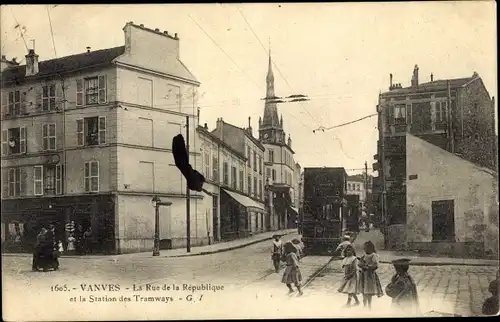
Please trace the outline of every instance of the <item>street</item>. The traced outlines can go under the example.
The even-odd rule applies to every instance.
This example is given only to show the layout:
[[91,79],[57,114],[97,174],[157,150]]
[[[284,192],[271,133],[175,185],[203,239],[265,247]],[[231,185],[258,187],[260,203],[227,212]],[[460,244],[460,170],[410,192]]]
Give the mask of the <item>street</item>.
[[[305,283],[309,276],[319,273],[305,288],[303,297],[288,295],[286,287],[281,282],[281,274],[274,273],[270,259],[270,242],[262,242],[236,250],[202,256],[174,258],[126,255],[105,257],[62,258],[60,271],[44,273],[31,271],[31,258],[26,256],[3,256],[4,318],[10,320],[26,319],[51,320],[72,316],[71,320],[135,318],[178,318],[295,317],[374,316],[390,316],[390,297],[374,298],[374,308],[371,313],[362,308],[342,309],[347,298],[336,291],[342,278],[342,272],[339,261],[331,261],[323,271],[318,271],[328,263],[329,257],[311,256],[302,259],[301,268]],[[489,282],[495,277],[496,267],[448,266],[413,266],[410,271],[418,285],[422,313],[433,310],[464,315],[478,315],[485,298],[489,296],[487,290]],[[382,263],[378,271],[383,286],[387,285],[393,273],[392,265]],[[374,235],[362,232],[356,244],[358,249],[366,238]],[[290,240],[298,235],[288,235],[283,240]],[[206,290],[195,290],[202,283]],[[105,287],[106,291],[96,290],[96,286]],[[127,303],[109,303],[113,296],[117,302]],[[81,297],[87,297],[87,302],[81,302]],[[60,301],[66,305],[53,306]],[[104,284],[113,284],[115,289],[111,288]],[[157,301],[167,303],[161,305]],[[196,310],[191,309],[196,304]]]

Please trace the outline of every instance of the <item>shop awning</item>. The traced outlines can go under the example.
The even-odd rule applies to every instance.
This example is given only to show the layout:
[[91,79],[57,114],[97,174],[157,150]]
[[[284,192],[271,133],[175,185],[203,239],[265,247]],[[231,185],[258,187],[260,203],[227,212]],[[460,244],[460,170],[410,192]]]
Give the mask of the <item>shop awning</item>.
[[245,196],[234,192],[223,189],[225,192],[237,202],[243,206],[247,208],[248,211],[261,212],[261,213],[265,212],[265,210],[264,206]]

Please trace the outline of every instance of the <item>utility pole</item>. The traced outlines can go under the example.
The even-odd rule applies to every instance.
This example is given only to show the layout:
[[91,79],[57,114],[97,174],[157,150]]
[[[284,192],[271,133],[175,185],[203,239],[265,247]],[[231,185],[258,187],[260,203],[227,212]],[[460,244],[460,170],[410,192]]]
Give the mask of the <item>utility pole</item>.
[[367,208],[368,200],[368,168],[367,161],[365,161],[365,199],[364,203],[366,211],[368,212],[368,206]]
[[[190,191],[187,180],[186,181],[186,231],[187,241],[186,248],[187,246],[187,251],[189,254],[191,249],[190,240],[190,208]],[[188,165],[189,163],[189,131],[189,115],[186,115],[186,142],[187,160]]]

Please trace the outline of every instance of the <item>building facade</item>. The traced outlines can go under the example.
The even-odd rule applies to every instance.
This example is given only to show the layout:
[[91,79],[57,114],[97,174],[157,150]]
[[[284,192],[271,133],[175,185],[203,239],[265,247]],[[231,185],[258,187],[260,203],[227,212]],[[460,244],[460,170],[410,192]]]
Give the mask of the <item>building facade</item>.
[[[154,195],[172,203],[172,207],[161,207],[163,238],[169,241],[169,247],[180,247],[186,243],[185,223],[185,207],[186,185],[173,160],[170,137],[189,130],[193,138],[197,125],[196,108],[198,81],[179,59],[179,37],[130,22],[124,26],[125,46],[82,53],[61,58],[38,62],[38,56],[32,49],[26,57],[26,65],[9,67],[2,71],[2,175],[3,179],[2,212],[2,224],[5,240],[20,235],[25,245],[30,245],[41,227],[53,222],[61,240],[65,241],[68,234],[64,232],[64,225],[71,220],[84,229],[91,228],[94,247],[97,252],[120,253],[149,250],[153,247],[154,211],[151,201]],[[190,209],[196,209],[192,216],[192,228],[196,221],[203,221],[204,210],[197,206],[204,196],[192,193]],[[200,161],[196,139],[190,143],[192,163],[196,164]],[[203,243],[204,238],[193,238],[193,245]],[[200,235],[193,227],[192,236]],[[186,129],[186,117],[191,119]]]
[[[392,84],[392,73],[389,91],[380,94],[377,109],[379,116],[379,129],[378,152],[375,158],[374,170],[378,171],[378,177],[374,179],[375,190],[373,199],[379,201],[378,211],[384,214],[383,220],[387,243],[391,244],[390,235],[395,238],[400,233],[389,233],[391,226],[398,227],[407,223],[407,214],[406,155],[408,147],[405,138],[408,133],[478,166],[496,170],[496,159],[497,151],[494,121],[494,98],[490,98],[480,77],[475,72],[472,77],[443,80],[434,80],[432,73],[430,82],[419,84],[419,68],[415,65],[411,86],[404,88],[399,84]],[[385,186],[385,206],[382,195]],[[429,161],[434,157],[429,154]]]
[[249,128],[241,128],[225,122],[219,117],[215,128],[210,134],[230,147],[246,160],[244,164],[232,165],[229,154],[224,156],[222,173],[227,173],[221,179],[220,208],[222,221],[221,226],[221,239],[228,240],[239,238],[262,232],[271,230],[272,218],[264,203],[266,191],[264,177],[264,146],[253,136],[249,118]]
[[[296,164],[294,160],[294,152],[292,148],[292,140],[290,136],[286,137],[283,125],[283,117],[278,118],[278,113],[277,104],[278,98],[275,94],[274,79],[271,56],[269,54],[268,71],[266,78],[266,94],[263,118],[259,118],[259,140],[265,148],[265,158],[264,162],[266,175],[266,182],[269,182],[269,190],[277,190],[274,204],[283,206],[274,209],[279,219],[278,226],[280,229],[293,227],[298,215],[298,211],[295,205],[295,194],[294,190],[298,188],[296,180]],[[286,196],[284,200],[279,200],[282,196]]]

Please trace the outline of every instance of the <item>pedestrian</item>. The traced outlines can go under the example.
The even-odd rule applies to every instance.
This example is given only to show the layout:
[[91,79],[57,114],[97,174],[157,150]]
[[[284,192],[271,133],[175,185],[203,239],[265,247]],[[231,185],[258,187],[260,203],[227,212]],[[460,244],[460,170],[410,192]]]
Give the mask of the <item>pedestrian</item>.
[[75,244],[76,238],[74,237],[72,232],[71,231],[68,238],[67,251],[71,253],[75,251]]
[[297,255],[299,262],[299,264],[304,255],[304,251],[303,248],[304,248],[303,244],[299,239],[295,238],[290,242],[297,248]]
[[283,247],[282,242],[279,235],[273,235],[272,248],[272,256],[271,256],[274,268],[276,273],[278,273],[280,269],[280,261],[281,257],[283,254]]
[[499,271],[497,271],[496,280],[493,280],[489,285],[488,291],[492,294],[492,296],[486,299],[482,307],[482,313],[485,315],[497,315],[499,311]]
[[343,258],[345,257],[344,251],[345,253],[345,248],[348,246],[352,246],[352,244],[350,240],[350,236],[346,234],[346,235],[343,236],[343,240],[337,247],[335,251],[336,252],[341,252],[340,257]]
[[299,292],[299,296],[303,294],[301,287],[302,277],[301,271],[300,271],[298,258],[296,254],[297,248],[290,242],[288,242],[283,245],[284,253],[285,253],[286,267],[282,279],[282,283],[286,284],[289,290],[289,294],[293,293],[295,289],[291,288],[293,283]]
[[92,230],[90,225],[84,233],[83,236],[84,250],[85,254],[93,253],[92,252]]
[[45,242],[45,235],[47,231],[48,230],[44,228],[43,227],[37,236],[33,254],[32,266],[32,270],[34,271],[38,271],[40,267],[45,267],[45,262],[41,257],[43,243]]
[[378,267],[379,263],[379,257],[376,252],[374,244],[370,241],[365,242],[363,247],[365,254],[360,258],[360,262],[359,266],[361,270],[360,286],[361,292],[363,295],[363,303],[364,307],[371,309],[372,297],[375,295],[379,297],[383,296],[383,290],[381,285],[380,280],[376,271]]
[[[341,294],[342,293],[349,295],[345,307],[357,306],[361,303],[358,299],[357,294],[359,294],[359,272],[358,261],[353,245],[347,245],[344,250],[345,257],[342,262],[342,267],[344,270],[344,277],[341,285],[338,290]],[[351,303],[353,298],[355,302],[352,306]]]
[[392,263],[396,272],[393,276],[390,283],[386,286],[386,294],[392,298],[393,308],[405,315],[412,314],[420,315],[417,287],[413,279],[408,273],[410,262],[411,260],[403,258],[403,259],[394,260]]

